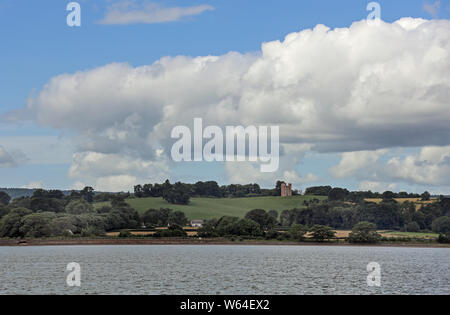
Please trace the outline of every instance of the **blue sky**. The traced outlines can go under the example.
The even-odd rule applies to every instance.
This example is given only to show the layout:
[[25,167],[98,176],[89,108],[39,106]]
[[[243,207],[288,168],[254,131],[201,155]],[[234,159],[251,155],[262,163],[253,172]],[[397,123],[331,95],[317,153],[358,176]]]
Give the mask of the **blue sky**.
[[[82,26],[70,28],[66,24],[66,6],[69,1],[53,0],[32,1],[16,0],[0,0],[0,36],[1,40],[0,59],[0,115],[25,107],[29,97],[35,97],[47,82],[55,76],[89,70],[113,63],[127,63],[134,67],[152,64],[164,56],[219,56],[232,51],[243,53],[260,52],[262,43],[284,39],[287,34],[313,28],[318,24],[324,24],[331,28],[349,27],[353,22],[365,19],[368,14],[366,7],[369,1],[348,0],[344,1],[325,0],[313,1],[285,0],[150,1],[136,1],[137,6],[143,3],[157,3],[161,8],[188,7],[207,5],[215,8],[196,15],[184,17],[177,21],[146,24],[110,25],[100,24],[111,5],[120,1],[106,0],[79,0],[82,10]],[[85,180],[69,178],[68,172],[72,162],[71,156],[78,149],[69,139],[77,137],[77,131],[31,122],[7,122],[0,120],[0,144],[16,158],[24,157],[13,167],[0,167],[0,187],[19,187],[39,184],[45,187],[71,189],[76,181],[96,185]],[[382,18],[386,22],[393,22],[403,17],[450,19],[450,2],[441,0],[435,14],[425,5],[437,5],[436,1],[412,0],[380,1]],[[360,188],[360,180],[353,178],[333,178],[328,170],[339,163],[341,157],[340,152],[320,153],[310,151],[295,167],[300,173],[313,173],[318,178],[311,185],[321,184],[342,185],[354,190]],[[221,183],[229,182],[222,165],[198,163],[171,166],[171,179],[187,181],[214,179]],[[395,183],[395,190],[423,190],[426,184],[399,181]],[[419,153],[420,147],[404,147],[387,154],[383,158],[388,159],[400,151],[401,156]],[[42,145],[50,151],[48,159],[38,148],[29,148],[46,137]],[[445,187],[440,185],[428,190],[443,191]],[[309,183],[303,183],[297,188],[304,189]]]

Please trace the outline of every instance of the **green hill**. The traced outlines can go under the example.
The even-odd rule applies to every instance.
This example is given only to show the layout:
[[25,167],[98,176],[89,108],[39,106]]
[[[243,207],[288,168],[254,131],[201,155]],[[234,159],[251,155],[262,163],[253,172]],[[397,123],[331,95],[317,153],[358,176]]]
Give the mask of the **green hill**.
[[[280,212],[283,210],[303,207],[304,200],[310,200],[315,198],[322,199],[327,197],[309,196],[293,196],[291,197],[263,197],[241,198],[191,198],[189,205],[174,205],[170,204],[161,198],[136,198],[128,199],[127,202],[140,213],[144,213],[148,209],[170,208],[176,211],[183,211],[189,219],[204,219],[219,218],[226,215],[231,216],[244,217],[247,212],[254,209],[277,210]],[[95,207],[100,207],[108,203],[97,203]]]

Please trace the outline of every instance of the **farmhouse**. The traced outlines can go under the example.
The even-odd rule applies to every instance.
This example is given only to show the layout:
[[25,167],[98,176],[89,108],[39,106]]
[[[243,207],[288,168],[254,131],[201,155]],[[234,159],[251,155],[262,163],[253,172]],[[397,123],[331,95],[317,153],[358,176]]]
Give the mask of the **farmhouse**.
[[192,220],[190,223],[192,227],[197,227],[199,228],[203,226],[204,222],[203,220]]

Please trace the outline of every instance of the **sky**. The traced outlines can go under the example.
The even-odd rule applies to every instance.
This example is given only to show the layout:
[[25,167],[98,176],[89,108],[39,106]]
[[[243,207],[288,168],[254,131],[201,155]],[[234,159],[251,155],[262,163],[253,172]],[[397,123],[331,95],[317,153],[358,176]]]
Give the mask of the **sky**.
[[[71,1],[53,0],[32,1],[16,0],[0,0],[0,187],[77,189],[90,186],[103,191],[132,191],[134,185],[165,180],[189,182],[212,179],[222,184],[256,182],[269,189],[278,180],[292,181],[294,188],[302,190],[309,186],[326,185],[345,187],[351,190],[430,192],[437,194],[450,194],[450,0],[414,0],[378,1],[381,9],[381,24],[367,23],[369,1],[297,0],[138,1],[108,0],[78,0],[81,10],[81,27],[68,27],[66,6]],[[191,126],[195,117],[201,117],[206,125],[229,126],[280,125],[280,169],[274,173],[261,173],[257,164],[249,162],[174,162],[170,155],[172,128],[179,125]]]

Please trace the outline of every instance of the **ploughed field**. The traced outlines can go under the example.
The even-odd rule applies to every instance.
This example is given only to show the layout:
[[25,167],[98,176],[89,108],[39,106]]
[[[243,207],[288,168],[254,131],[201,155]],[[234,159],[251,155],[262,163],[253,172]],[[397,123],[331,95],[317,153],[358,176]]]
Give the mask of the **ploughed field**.
[[[327,197],[313,196],[294,196],[290,197],[262,197],[240,198],[191,198],[189,205],[176,205],[170,204],[162,198],[135,198],[127,199],[126,202],[141,214],[150,209],[170,208],[176,211],[183,211],[189,220],[198,219],[205,219],[220,218],[223,216],[229,216],[244,217],[246,213],[253,209],[276,210],[281,214],[281,211],[304,207],[304,202],[315,198],[323,200]],[[107,202],[96,203],[94,207],[99,207],[110,204]]]

